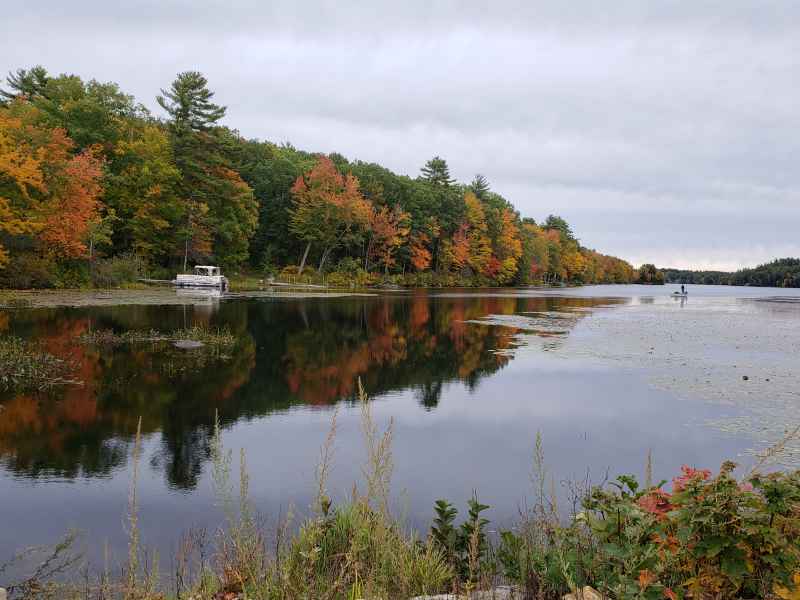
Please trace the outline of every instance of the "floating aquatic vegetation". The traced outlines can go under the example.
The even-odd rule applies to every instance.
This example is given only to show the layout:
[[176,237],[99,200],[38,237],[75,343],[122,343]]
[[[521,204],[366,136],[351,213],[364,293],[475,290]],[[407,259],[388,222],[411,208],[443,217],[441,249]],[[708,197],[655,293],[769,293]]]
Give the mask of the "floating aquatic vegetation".
[[130,330],[119,333],[109,329],[102,329],[83,333],[78,339],[79,343],[101,346],[115,346],[127,344],[154,342],[173,342],[176,347],[187,349],[192,349],[210,346],[218,348],[234,346],[236,339],[228,327],[212,328],[201,326],[194,326],[189,328],[178,329],[168,333],[164,333],[154,329],[146,330]]
[[[703,424],[732,435],[750,437],[753,447],[747,453],[756,455],[782,438],[787,430],[800,423],[800,394],[797,383],[800,372],[800,319],[796,307],[776,309],[765,302],[737,302],[726,298],[681,309],[669,304],[637,305],[595,310],[591,319],[586,319],[582,326],[582,335],[569,337],[559,351],[565,356],[587,358],[603,362],[621,363],[628,367],[643,369],[652,385],[684,397],[697,398],[731,408],[734,415]],[[786,466],[800,466],[800,440],[789,440],[777,462]]]
[[10,295],[2,294],[0,297],[0,308],[8,308],[15,309],[30,308],[32,305],[31,299],[15,295]]
[[565,313],[549,312],[545,313],[533,313],[502,315],[487,315],[486,317],[465,321],[473,324],[508,327],[518,329],[533,333],[540,336],[560,336],[567,335],[569,331],[577,322],[579,317],[575,314]]
[[37,345],[13,336],[0,336],[0,389],[20,392],[43,390],[59,385],[81,383],[70,377],[74,365],[43,350]]

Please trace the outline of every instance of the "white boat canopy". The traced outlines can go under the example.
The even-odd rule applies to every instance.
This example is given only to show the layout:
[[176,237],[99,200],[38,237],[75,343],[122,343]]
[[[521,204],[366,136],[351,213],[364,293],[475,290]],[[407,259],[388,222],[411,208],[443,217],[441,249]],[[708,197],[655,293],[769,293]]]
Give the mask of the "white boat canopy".
[[215,266],[198,265],[194,267],[194,274],[201,276],[220,276],[221,272],[220,268]]

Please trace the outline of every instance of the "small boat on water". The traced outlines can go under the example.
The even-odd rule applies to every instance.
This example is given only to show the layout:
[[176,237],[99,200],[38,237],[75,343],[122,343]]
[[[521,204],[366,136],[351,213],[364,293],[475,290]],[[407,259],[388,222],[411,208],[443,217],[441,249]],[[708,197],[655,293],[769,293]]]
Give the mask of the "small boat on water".
[[672,292],[671,296],[675,298],[687,298],[688,296],[688,290],[684,284],[681,284],[680,289],[681,290],[676,290]]
[[196,265],[192,274],[178,274],[173,282],[177,287],[202,288],[215,288],[224,291],[228,289],[228,279],[223,276],[219,267],[206,265]]

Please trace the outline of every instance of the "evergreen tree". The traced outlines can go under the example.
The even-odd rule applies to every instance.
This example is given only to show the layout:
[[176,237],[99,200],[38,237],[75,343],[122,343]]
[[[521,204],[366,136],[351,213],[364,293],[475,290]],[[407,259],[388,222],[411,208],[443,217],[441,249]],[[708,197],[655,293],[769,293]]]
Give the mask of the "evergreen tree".
[[178,74],[169,91],[161,89],[163,95],[157,96],[157,102],[169,115],[174,126],[199,131],[206,131],[215,125],[226,114],[226,107],[215,104],[211,101],[214,95],[207,87],[208,83],[206,78],[200,73],[195,71],[188,71]]
[[[211,236],[213,240],[210,253],[223,265],[238,265],[249,256],[249,241],[255,231],[258,215],[258,208],[251,189],[234,169],[231,158],[239,139],[216,123],[225,115],[226,108],[210,101],[215,94],[208,89],[206,78],[198,72],[190,71],[178,74],[169,91],[163,90],[157,101],[168,113],[176,164],[181,174],[180,193],[197,214],[187,214],[184,229],[183,259],[186,264],[190,246],[205,248],[204,244],[197,245],[196,240]],[[201,221],[192,219],[198,214],[205,215]]]
[[485,200],[490,191],[490,187],[487,179],[481,174],[476,174],[469,187],[476,197],[482,200]]
[[446,187],[451,185],[456,182],[450,177],[449,168],[445,160],[438,156],[434,156],[433,158],[427,161],[425,165],[421,170],[421,175],[423,179],[435,185],[445,186]]
[[556,215],[551,214],[547,218],[543,226],[543,229],[550,230],[557,230],[560,234],[562,241],[570,241],[575,239],[570,227],[566,220]]
[[18,69],[15,74],[10,72],[7,78],[7,82],[11,91],[0,90],[0,97],[4,100],[10,100],[20,96],[24,96],[28,98],[33,98],[37,96],[43,95],[46,87],[50,78],[45,68],[40,65],[36,65],[29,70],[23,69]]

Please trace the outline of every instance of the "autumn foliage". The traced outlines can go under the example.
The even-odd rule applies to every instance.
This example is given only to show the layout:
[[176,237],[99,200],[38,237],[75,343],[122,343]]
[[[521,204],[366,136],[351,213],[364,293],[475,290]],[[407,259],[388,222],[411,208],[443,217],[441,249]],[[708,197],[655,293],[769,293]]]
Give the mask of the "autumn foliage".
[[[74,145],[62,129],[47,129],[38,125],[39,111],[21,102],[0,113],[0,210],[0,230],[9,235],[28,235],[42,254],[70,258],[79,258],[87,255],[86,236],[89,227],[98,210],[101,190],[102,161],[91,148],[73,155]],[[0,247],[0,261],[7,261],[9,253]]]
[[482,175],[466,186],[450,176],[448,162],[437,156],[426,162],[417,177],[398,175],[375,163],[349,161],[339,154],[311,154],[290,146],[248,139],[219,123],[228,109],[216,103],[205,76],[195,71],[182,72],[156,99],[167,115],[158,120],[114,83],[87,82],[74,75],[51,76],[43,67],[16,70],[6,81],[10,89],[0,90],[0,286],[19,287],[107,285],[103,264],[126,260],[131,274],[141,265],[165,278],[200,261],[235,269],[247,268],[271,275],[290,270],[296,274],[322,276],[335,272],[334,281],[363,285],[384,281],[409,286],[461,286],[628,282],[639,276],[628,263],[583,247],[562,218],[551,216],[539,223],[521,217],[511,203],[493,190]]

